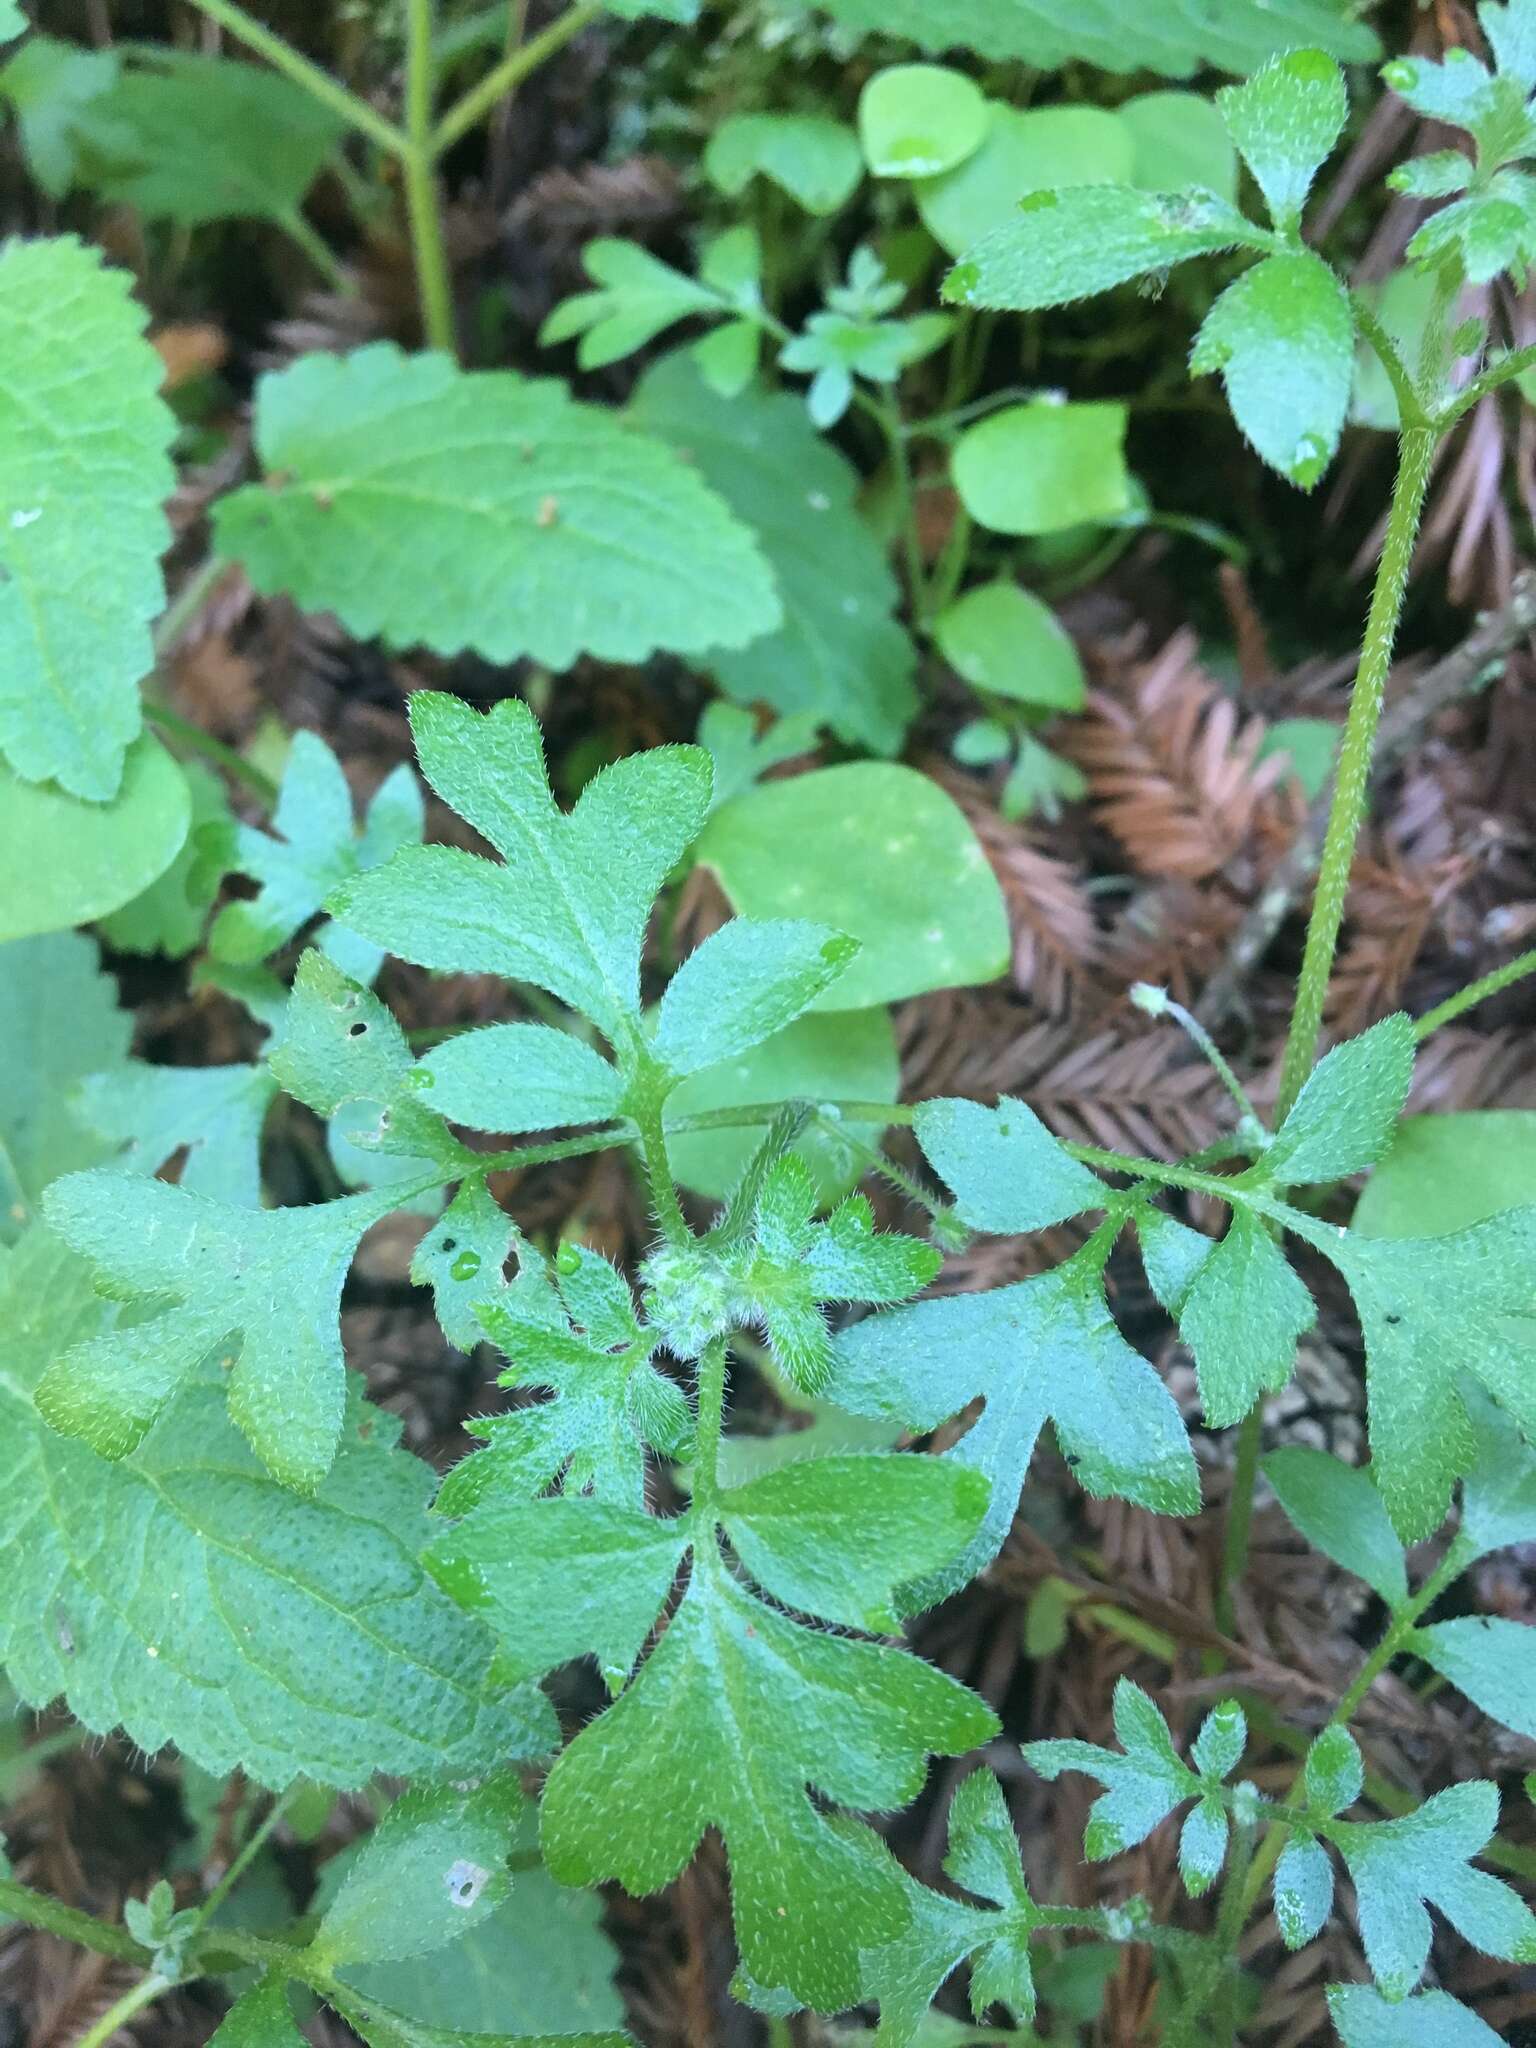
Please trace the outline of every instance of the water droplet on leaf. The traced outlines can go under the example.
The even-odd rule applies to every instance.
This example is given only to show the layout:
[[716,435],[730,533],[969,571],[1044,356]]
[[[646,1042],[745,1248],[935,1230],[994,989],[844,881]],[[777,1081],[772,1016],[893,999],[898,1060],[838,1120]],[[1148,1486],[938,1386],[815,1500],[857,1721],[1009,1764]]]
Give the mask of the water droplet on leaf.
[[1290,478],[1299,485],[1308,486],[1316,482],[1326,468],[1329,457],[1328,443],[1318,434],[1305,434],[1298,440],[1289,471]]
[[451,1276],[458,1281],[467,1281],[473,1279],[480,1270],[482,1261],[479,1254],[472,1250],[466,1249],[455,1258],[450,1268]]

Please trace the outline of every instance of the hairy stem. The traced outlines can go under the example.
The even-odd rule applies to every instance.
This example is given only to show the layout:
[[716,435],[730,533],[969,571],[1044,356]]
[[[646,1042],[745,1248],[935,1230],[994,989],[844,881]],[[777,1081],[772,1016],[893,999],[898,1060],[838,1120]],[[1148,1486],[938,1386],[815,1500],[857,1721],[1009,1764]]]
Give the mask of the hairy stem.
[[1223,1635],[1232,1636],[1235,1630],[1234,1590],[1246,1573],[1259,1459],[1262,1445],[1262,1398],[1244,1419],[1236,1439],[1234,1469],[1225,1522],[1220,1578],[1215,1599],[1215,1619]]
[[102,2048],[137,2013],[154,2002],[172,1987],[171,1980],[152,1973],[143,1979],[120,1998],[79,2038],[75,2048]]
[[539,34],[514,49],[444,114],[431,137],[431,155],[436,158],[457,141],[530,75],[604,13],[603,0],[580,0]]
[[1438,435],[1434,428],[1412,428],[1403,433],[1387,530],[1343,740],[1298,988],[1284,1055],[1276,1116],[1282,1122],[1312,1070],[1358,836],[1365,816],[1372,754]]
[[232,0],[192,0],[201,12],[271,63],[273,67],[340,116],[348,125],[397,157],[405,157],[409,147],[406,135],[359,96],[355,95]]
[[1526,951],[1463,989],[1417,1019],[1414,1026],[1415,1039],[1421,1042],[1437,1030],[1494,994],[1536,972],[1536,947]]
[[712,1341],[699,1358],[697,1366],[697,1395],[698,1405],[697,1446],[694,1464],[693,1500],[702,1511],[708,1511],[719,1492],[718,1457],[723,1428],[727,1364],[727,1339],[723,1337]]
[[442,231],[432,134],[435,73],[432,0],[407,0],[408,22],[406,93],[407,148],[403,160],[407,206],[423,331],[428,347],[456,355],[451,285]]
[[[1383,1635],[1362,1666],[1320,1733],[1336,1727],[1346,1727],[1374,1684],[1411,1637],[1421,1618],[1466,1566],[1467,1556],[1454,1541],[1444,1558],[1412,1597],[1394,1613]],[[1246,1883],[1244,1913],[1251,1913],[1279,1857],[1284,1841],[1284,1829],[1271,1827],[1259,1849]],[[1284,1802],[1293,1805],[1301,1801],[1304,1791],[1304,1773],[1297,1772]]]
[[36,1891],[12,1878],[0,1878],[0,1916],[8,1917],[109,1958],[142,1966],[148,1959],[147,1951],[125,1930]]

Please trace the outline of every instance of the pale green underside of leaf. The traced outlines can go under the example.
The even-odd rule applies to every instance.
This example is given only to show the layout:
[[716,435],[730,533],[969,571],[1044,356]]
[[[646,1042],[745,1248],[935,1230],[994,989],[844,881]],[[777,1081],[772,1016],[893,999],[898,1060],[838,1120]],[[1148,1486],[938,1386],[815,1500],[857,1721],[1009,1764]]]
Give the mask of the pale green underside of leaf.
[[1341,1985],[1329,1988],[1329,2010],[1345,2048],[1498,2048],[1500,2037],[1482,2020],[1443,1991],[1428,1991],[1397,2004],[1389,2003],[1370,1987]]
[[119,1148],[118,1163],[153,1175],[182,1147],[189,1148],[177,1185],[221,1201],[255,1209],[260,1204],[260,1134],[277,1085],[262,1064],[173,1068],[132,1061],[117,1069],[92,1074],[83,1085],[79,1102],[83,1119],[109,1144]]
[[141,727],[137,683],[153,664],[148,626],[165,602],[159,559],[171,536],[161,507],[175,480],[168,453],[176,422],[158,396],[164,365],[142,336],[146,316],[132,299],[130,275],[104,267],[98,252],[71,238],[6,244],[0,254],[0,750],[28,781],[55,780],[74,796],[103,801],[118,792],[126,749]]
[[263,1471],[225,1416],[222,1390],[204,1379],[175,1398],[132,1458],[114,1466],[44,1427],[30,1394],[46,1362],[73,1341],[99,1333],[109,1312],[92,1290],[87,1269],[39,1230],[0,1265],[8,1343],[0,1378],[0,1541],[9,1562],[0,1594],[0,1657],[22,1697],[38,1707],[62,1695],[77,1718],[99,1734],[119,1726],[146,1752],[172,1744],[216,1775],[239,1766],[259,1782],[280,1787],[298,1776],[354,1787],[374,1772],[442,1776],[483,1771],[488,1759],[538,1755],[556,1739],[548,1708],[533,1693],[501,1691],[489,1682],[491,1640],[440,1593],[419,1567],[433,1478],[428,1468],[392,1447],[392,1420],[365,1408],[355,1415],[335,1467],[313,1501],[284,1492]]
[[14,942],[0,949],[0,1244],[19,1236],[47,1184],[58,1175],[97,1164],[110,1148],[80,1114],[75,1090],[86,1075],[117,1066],[126,1057],[132,1034],[132,1020],[118,1008],[115,984],[99,969],[96,945],[82,933],[58,933]]
[[984,1410],[948,1457],[984,1472],[993,1486],[987,1514],[970,1546],[953,1564],[904,1590],[908,1609],[929,1605],[968,1582],[998,1551],[1011,1525],[1034,1444],[1048,1418],[1078,1482],[1093,1494],[1123,1497],[1159,1513],[1197,1513],[1201,1490],[1184,1426],[1174,1402],[1151,1365],[1121,1338],[1099,1293],[1068,1267],[989,1293],[930,1300],[866,1319],[839,1338],[828,1398],[856,1414],[876,1415],[921,1430],[932,1429],[984,1394]]
[[409,356],[380,343],[346,357],[310,356],[261,384],[255,435],[270,481],[224,498],[216,512],[216,541],[267,592],[283,591],[307,609],[334,611],[355,634],[450,655],[468,648],[501,663],[526,655],[563,670],[583,652],[618,661],[642,660],[658,648],[699,655],[714,647],[739,647],[779,626],[781,614],[769,570],[755,542],[718,497],[667,448],[597,409],[573,403],[563,384],[500,372],[462,372],[442,355]]
[[1068,9],[1055,0],[814,0],[814,4],[838,23],[867,33],[907,37],[933,53],[962,46],[992,59],[1019,59],[1045,71],[1081,60],[1118,72],[1144,69],[1179,78],[1205,66],[1246,74],[1273,53],[1300,46],[1318,46],[1350,61],[1368,62],[1380,49],[1369,28],[1349,19],[1342,0],[1151,0],[1082,0]]
[[726,693],[744,704],[765,703],[784,714],[812,713],[849,743],[894,754],[917,707],[914,647],[894,616],[900,594],[884,551],[855,506],[859,480],[851,465],[816,432],[797,396],[751,389],[730,400],[711,392],[686,351],[656,364],[639,383],[631,409],[636,422],[686,455],[757,538],[772,568],[785,615],[781,628],[738,651],[713,650],[705,660]]

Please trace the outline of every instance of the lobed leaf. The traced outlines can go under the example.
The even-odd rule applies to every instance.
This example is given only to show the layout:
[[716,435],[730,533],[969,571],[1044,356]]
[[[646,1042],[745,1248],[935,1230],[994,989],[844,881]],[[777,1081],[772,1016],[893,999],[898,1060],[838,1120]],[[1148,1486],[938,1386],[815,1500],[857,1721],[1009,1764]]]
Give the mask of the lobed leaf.
[[256,1208],[260,1202],[260,1138],[277,1085],[264,1066],[243,1064],[189,1068],[162,1067],[132,1061],[84,1079],[77,1099],[82,1120],[116,1153],[117,1163],[153,1175],[179,1150],[187,1148],[177,1185],[237,1207]]
[[954,1191],[956,1212],[971,1227],[1006,1234],[1034,1231],[1107,1205],[1110,1191],[1093,1171],[1073,1160],[1031,1109],[1013,1098],[1004,1098],[994,1111],[964,1099],[944,1098],[920,1104],[915,1120],[915,1132],[932,1166]]

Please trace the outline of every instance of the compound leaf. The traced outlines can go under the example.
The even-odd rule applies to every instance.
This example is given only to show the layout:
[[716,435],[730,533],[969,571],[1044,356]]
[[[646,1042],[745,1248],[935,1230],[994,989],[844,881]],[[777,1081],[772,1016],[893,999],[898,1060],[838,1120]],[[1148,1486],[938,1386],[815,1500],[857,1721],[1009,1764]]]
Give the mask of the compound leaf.
[[1506,1960],[1536,1961],[1536,1917],[1506,1883],[1471,1866],[1470,1859],[1482,1851],[1498,1825],[1498,1789],[1488,1780],[1460,1783],[1431,1796],[1416,1811],[1393,1820],[1374,1823],[1328,1822],[1323,1831],[1342,1853],[1355,1887],[1360,1934],[1374,1979],[1388,1999],[1403,1998],[1419,1980],[1428,1958],[1432,1928],[1424,1903],[1435,1905],[1473,1947]]
[[1308,45],[1326,48],[1343,61],[1368,61],[1379,52],[1376,38],[1341,0],[1170,0],[1165,6],[1128,8],[1122,0],[1086,0],[1066,11],[1054,0],[949,0],[941,9],[928,0],[797,0],[801,6],[815,5],[837,22],[857,31],[907,38],[933,53],[962,46],[995,60],[1021,60],[1042,71],[1081,61],[1116,72],[1147,70],[1171,77],[1186,77],[1207,65],[1244,76],[1277,52]]
[[700,314],[717,315],[723,310],[719,296],[633,243],[613,238],[599,238],[583,248],[583,264],[595,287],[559,304],[546,320],[540,332],[541,345],[550,346],[580,336],[577,359],[581,369],[600,368],[636,352],[675,323]]
[[664,446],[597,409],[574,403],[563,384],[500,372],[463,372],[443,355],[406,356],[390,344],[375,344],[344,357],[313,355],[264,380],[258,391],[256,437],[269,482],[227,495],[215,509],[216,540],[223,553],[241,560],[261,591],[289,593],[302,607],[334,611],[355,635],[452,654],[468,648],[503,664],[524,655],[562,670],[584,652],[615,661],[643,660],[659,647],[686,653],[741,646],[779,626],[781,614],[769,570],[751,537],[714,493]]
[[355,1410],[330,1473],[307,1501],[273,1483],[230,1424],[214,1367],[171,1398],[136,1452],[113,1464],[43,1425],[31,1396],[48,1363],[71,1348],[105,1340],[114,1312],[93,1289],[88,1268],[39,1228],[0,1264],[7,1346],[0,1374],[0,1536],[10,1563],[0,1594],[0,1657],[22,1697],[39,1707],[62,1695],[77,1718],[100,1735],[119,1725],[149,1754],[170,1743],[220,1777],[238,1765],[260,1783],[280,1787],[303,1775],[334,1786],[359,1786],[373,1773],[457,1777],[483,1770],[487,1757],[537,1756],[555,1742],[554,1721],[542,1699],[491,1680],[492,1641],[426,1578],[417,1559],[432,1530],[425,1508],[435,1480],[428,1467],[393,1447],[399,1424],[368,1408]]
[[237,1208],[156,1180],[102,1168],[67,1176],[49,1189],[44,1211],[59,1236],[94,1262],[115,1299],[155,1303],[159,1310],[86,1340],[50,1364],[37,1389],[38,1408],[54,1427],[85,1442],[107,1459],[121,1458],[141,1442],[169,1397],[214,1350],[238,1339],[226,1380],[230,1412],[272,1474],[285,1486],[312,1493],[331,1466],[341,1434],[346,1389],[337,1313],[342,1284],[361,1234],[399,1202],[391,1190],[307,1208],[268,1210]]
[[578,1735],[551,1772],[542,1807],[542,1845],[552,1873],[564,1883],[593,1884],[614,1877],[633,1893],[649,1893],[679,1874],[708,1826],[719,1827],[730,1859],[735,1927],[746,1968],[757,1982],[783,1987],[819,2011],[841,2011],[861,1994],[864,1974],[861,1953],[898,1938],[910,1916],[899,1881],[810,1803],[809,1785],[837,1804],[874,1810],[905,1804],[921,1785],[927,1753],[959,1754],[988,1739],[997,1726],[989,1710],[950,1678],[899,1650],[811,1631],[765,1606],[734,1581],[717,1557],[696,1554],[688,1590],[651,1657],[616,1703]]
[[1037,1772],[1051,1782],[1066,1770],[1082,1771],[1098,1779],[1107,1788],[1093,1804],[1084,1837],[1084,1851],[1090,1860],[1103,1860],[1138,1844],[1183,1801],[1201,1792],[1201,1780],[1177,1755],[1165,1721],[1148,1694],[1124,1677],[1117,1682],[1114,1695],[1115,1729],[1123,1749],[1115,1751],[1074,1739],[1042,1741],[1024,1745],[1023,1754]]
[[[0,253],[0,676],[0,749],[24,781],[55,780],[72,796],[104,802],[120,790],[125,753],[141,728],[137,683],[154,665],[148,627],[165,603],[159,560],[171,537],[161,506],[176,480],[168,455],[176,421],[158,396],[164,365],[143,337],[144,314],[131,297],[132,279],[73,238],[8,242]],[[184,829],[159,865],[101,909],[115,908],[163,869],[184,836]]]
[[507,698],[483,716],[455,697],[423,690],[411,698],[411,721],[421,766],[431,785],[503,855],[504,866],[448,846],[406,849],[382,869],[355,876],[331,897],[332,911],[360,935],[417,964],[450,971],[488,972],[536,984],[593,1019],[615,1045],[633,1047],[638,1032],[640,951],[654,895],[704,823],[711,793],[709,757],[696,748],[663,747],[623,760],[594,776],[569,815],[558,810],[549,786],[537,720],[525,704]]
[[969,1548],[953,1566],[908,1589],[907,1607],[927,1605],[969,1581],[997,1552],[1009,1530],[1036,1438],[1048,1418],[1077,1480],[1093,1495],[1119,1495],[1156,1512],[1186,1514],[1198,1511],[1201,1488],[1178,1407],[1150,1364],[1122,1338],[1103,1302],[1101,1266],[1081,1255],[1053,1271],[992,1292],[930,1300],[867,1319],[838,1337],[828,1395],[838,1406],[921,1430],[933,1429],[983,1394],[985,1409],[948,1457],[984,1472],[993,1487],[988,1512]]
[[[215,922],[209,941],[216,959],[244,966],[265,959],[292,939],[343,882],[388,860],[400,847],[421,843],[424,813],[419,786],[409,767],[401,765],[384,781],[370,804],[360,833],[354,824],[352,799],[341,764],[325,741],[310,731],[294,735],[272,819],[273,833],[241,824],[230,866],[262,884],[256,898],[227,905]],[[327,924],[316,935],[316,943],[356,980],[368,982],[376,976],[383,954],[350,934]]]
[[850,743],[883,754],[896,753],[917,705],[915,648],[895,616],[900,594],[885,551],[856,508],[860,479],[851,464],[814,429],[798,397],[751,387],[729,398],[710,390],[686,354],[675,354],[650,367],[635,391],[630,417],[685,455],[755,536],[770,565],[783,610],[783,625],[737,651],[713,648],[704,659],[721,687],[740,704],[766,703],[785,715],[810,714]]

